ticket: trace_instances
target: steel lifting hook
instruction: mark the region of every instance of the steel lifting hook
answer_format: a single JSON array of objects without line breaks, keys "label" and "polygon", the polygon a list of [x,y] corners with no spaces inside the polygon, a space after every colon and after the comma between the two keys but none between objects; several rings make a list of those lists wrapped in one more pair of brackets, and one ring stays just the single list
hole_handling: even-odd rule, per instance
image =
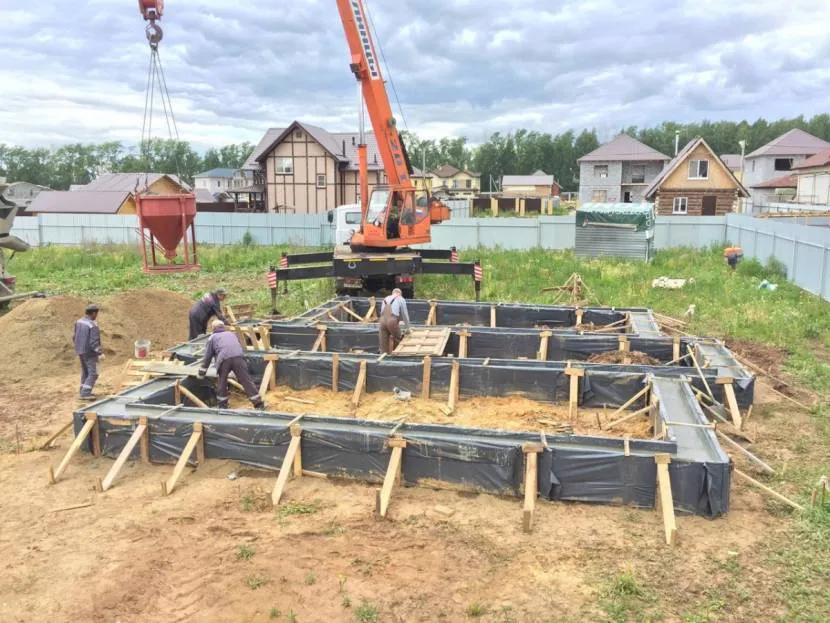
[{"label": "steel lifting hook", "polygon": [[145,33],[150,46],[153,50],[157,49],[159,43],[163,37],[163,32],[161,27],[153,21],[152,19],[145,29]]}]

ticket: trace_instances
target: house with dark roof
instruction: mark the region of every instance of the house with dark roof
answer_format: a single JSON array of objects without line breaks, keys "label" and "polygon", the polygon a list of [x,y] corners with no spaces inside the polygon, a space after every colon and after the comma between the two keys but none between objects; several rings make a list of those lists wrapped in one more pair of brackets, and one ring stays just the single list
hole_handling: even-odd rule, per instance
[{"label": "house with dark roof", "polygon": [[608,143],[578,159],[580,169],[579,186],[579,203],[638,203],[644,201],[644,192],[653,179],[658,175],[670,158],[664,154],[625,134],[621,134]]},{"label": "house with dark roof", "polygon": [[762,198],[768,196],[768,189],[759,185],[788,174],[797,166],[815,154],[830,149],[830,143],[812,135],[800,129],[792,129],[756,150],[746,155],[744,166],[744,178],[742,182],[751,189],[753,204],[763,202]]},{"label": "house with dark roof", "polygon": [[472,198],[480,193],[480,173],[461,168],[445,163],[428,174],[431,180],[432,193],[439,197],[458,198]]},{"label": "house with dark roof", "polygon": [[233,187],[236,169],[230,168],[216,168],[202,172],[194,176],[194,190],[204,189],[213,194],[226,191]]},{"label": "house with dark roof", "polygon": [[644,191],[645,199],[654,202],[657,213],[663,215],[681,215],[714,216],[736,211],[739,199],[748,196],[748,192],[728,166],[713,151],[704,138],[698,137],[689,142],[668,164]]},{"label": "house with dark roof", "polygon": [[830,209],[830,149],[818,153],[793,167],[793,175],[796,181],[796,189],[795,202],[802,204],[810,204]]},{"label": "house with dark roof", "polygon": [[[265,196],[266,212],[316,213],[326,212],[340,205],[358,202],[359,192],[358,156],[359,134],[355,132],[337,133],[300,121],[295,121],[283,129],[273,128],[268,130],[242,169],[255,171],[259,169]],[[374,133],[365,133],[367,148],[369,191],[386,180]]]},{"label": "house with dark roof", "polygon": [[506,196],[523,197],[550,197],[559,195],[561,188],[552,175],[546,174],[543,170],[538,170],[531,175],[506,175],[502,176],[501,185],[502,194]]}]

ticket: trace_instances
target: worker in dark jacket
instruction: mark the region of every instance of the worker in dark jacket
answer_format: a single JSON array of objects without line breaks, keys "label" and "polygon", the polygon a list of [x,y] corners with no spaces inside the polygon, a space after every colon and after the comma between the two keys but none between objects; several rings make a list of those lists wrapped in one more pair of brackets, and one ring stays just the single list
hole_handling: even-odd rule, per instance
[{"label": "worker in dark jacket", "polygon": [[232,331],[227,331],[224,322],[215,319],[212,324],[212,335],[208,338],[203,360],[198,373],[199,378],[204,378],[213,359],[215,358],[218,377],[217,397],[219,408],[228,408],[228,375],[233,372],[237,380],[243,387],[254,407],[258,409],[264,409],[265,405],[256,388],[250,376],[243,354],[243,350],[236,335]]},{"label": "worker in dark jacket", "polygon": [[221,311],[221,302],[224,301],[227,295],[226,289],[221,287],[213,292],[206,294],[190,308],[189,315],[189,340],[193,340],[200,335],[207,333],[207,324],[210,318],[214,317],[224,323],[228,322]]},{"label": "worker in dark jacket", "polygon": [[101,343],[100,331],[97,321],[99,306],[90,303],[85,310],[85,316],[75,322],[73,340],[75,351],[80,360],[81,372],[80,399],[85,400],[91,400],[95,398],[92,392],[98,377],[98,363],[104,356]]}]

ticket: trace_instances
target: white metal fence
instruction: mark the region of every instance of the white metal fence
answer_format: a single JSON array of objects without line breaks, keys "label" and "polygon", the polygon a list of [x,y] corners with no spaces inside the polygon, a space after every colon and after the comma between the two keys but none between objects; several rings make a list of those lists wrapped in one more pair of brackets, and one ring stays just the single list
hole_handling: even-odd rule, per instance
[{"label": "white metal fence", "polygon": [[[680,247],[702,248],[730,241],[743,247],[746,255],[765,263],[773,256],[787,267],[788,278],[804,289],[830,300],[830,228],[784,223],[737,214],[724,217],[659,216],[656,223],[655,244],[657,249]],[[573,216],[542,216],[537,218],[455,218],[433,228],[432,247],[524,249],[539,248],[554,250],[574,248],[575,221]],[[296,246],[323,247],[333,244],[333,230],[325,215],[244,214],[232,213],[198,213],[196,230],[198,243],[217,244],[241,243],[248,236],[253,244],[290,244]],[[34,246],[51,244],[78,245],[97,243],[134,243],[138,241],[136,216],[42,214],[34,217],[16,217],[13,232]]]}]

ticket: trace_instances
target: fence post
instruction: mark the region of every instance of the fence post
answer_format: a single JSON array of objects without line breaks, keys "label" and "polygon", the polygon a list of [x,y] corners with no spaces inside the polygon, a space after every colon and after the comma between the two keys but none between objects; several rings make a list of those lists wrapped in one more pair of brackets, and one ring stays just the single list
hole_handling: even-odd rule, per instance
[{"label": "fence post", "polygon": [[821,267],[820,274],[820,283],[819,292],[820,296],[826,299],[828,298],[828,293],[825,292],[825,285],[826,269],[828,253],[828,247],[824,247],[823,251]]},{"label": "fence post", "polygon": [[796,277],[797,269],[797,253],[799,242],[794,236],[793,239],[793,243],[792,266],[792,273],[791,280],[797,283]]}]

